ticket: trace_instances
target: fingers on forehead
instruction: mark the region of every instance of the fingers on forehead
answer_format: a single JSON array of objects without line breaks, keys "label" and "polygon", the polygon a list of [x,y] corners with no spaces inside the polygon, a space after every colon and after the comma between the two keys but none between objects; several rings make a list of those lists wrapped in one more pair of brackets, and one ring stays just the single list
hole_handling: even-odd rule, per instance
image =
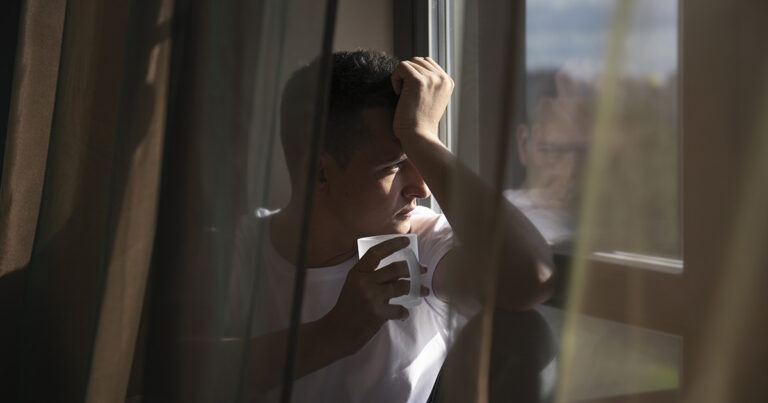
[{"label": "fingers on forehead", "polygon": [[445,73],[445,71],[437,62],[432,59],[428,57],[426,57],[425,60],[431,64],[437,71]]},{"label": "fingers on forehead", "polygon": [[419,66],[428,70],[434,70],[434,65],[429,62],[426,58],[420,57],[416,57],[412,59],[412,63],[413,63]]},{"label": "fingers on forehead", "polygon": [[394,74],[401,77],[408,75],[418,74],[420,70],[416,67],[417,65],[411,61],[401,61],[396,68]]},{"label": "fingers on forehead", "polygon": [[417,71],[422,75],[431,74],[429,73],[435,69],[427,62],[423,59],[415,58],[409,64],[415,69],[413,70]]}]

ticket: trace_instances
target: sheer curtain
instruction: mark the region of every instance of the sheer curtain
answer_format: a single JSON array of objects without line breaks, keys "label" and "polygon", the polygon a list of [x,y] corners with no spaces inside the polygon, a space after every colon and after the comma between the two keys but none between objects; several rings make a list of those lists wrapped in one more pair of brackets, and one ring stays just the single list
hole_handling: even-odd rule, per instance
[{"label": "sheer curtain", "polygon": [[[324,43],[326,2],[277,1],[190,2],[176,9],[173,72],[177,81],[172,83],[162,189],[152,275],[144,361],[143,391],[146,397],[182,401],[238,401],[243,399],[244,370],[251,325],[250,316],[256,273],[264,269],[256,265],[243,270],[232,261],[240,223],[254,216],[257,208],[278,208],[286,201],[290,187],[278,135],[280,97],[284,83],[294,70],[318,58]],[[305,89],[307,99],[316,99],[318,87],[311,85]],[[304,118],[311,122],[315,113],[313,109]]]}]

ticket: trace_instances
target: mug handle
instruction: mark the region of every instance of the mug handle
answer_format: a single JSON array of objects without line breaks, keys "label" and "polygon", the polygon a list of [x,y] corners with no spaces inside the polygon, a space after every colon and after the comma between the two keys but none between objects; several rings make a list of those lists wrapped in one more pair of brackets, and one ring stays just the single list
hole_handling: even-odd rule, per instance
[{"label": "mug handle", "polygon": [[408,248],[402,250],[406,262],[408,266],[410,277],[410,290],[408,295],[406,295],[390,299],[389,303],[409,307],[417,305],[421,302],[420,294],[421,282],[421,272],[420,265],[416,256],[412,249]]}]

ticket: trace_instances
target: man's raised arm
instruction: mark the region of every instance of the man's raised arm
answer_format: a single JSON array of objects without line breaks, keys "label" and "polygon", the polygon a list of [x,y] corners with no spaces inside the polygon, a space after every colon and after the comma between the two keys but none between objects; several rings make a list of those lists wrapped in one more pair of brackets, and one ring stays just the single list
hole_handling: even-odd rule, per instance
[{"label": "man's raised arm", "polygon": [[[393,87],[400,96],[393,122],[393,130],[408,157],[419,171],[445,213],[460,243],[456,251],[449,252],[450,258],[442,260],[435,273],[433,283],[437,296],[446,297],[446,289],[481,299],[488,279],[497,285],[495,302],[498,307],[516,310],[526,310],[550,297],[554,287],[553,265],[550,248],[537,230],[523,214],[473,172],[466,167],[439,141],[437,134],[439,121],[444,112],[454,86],[452,79],[431,58],[417,58],[399,63],[392,77]],[[494,250],[498,255],[489,256]]]}]

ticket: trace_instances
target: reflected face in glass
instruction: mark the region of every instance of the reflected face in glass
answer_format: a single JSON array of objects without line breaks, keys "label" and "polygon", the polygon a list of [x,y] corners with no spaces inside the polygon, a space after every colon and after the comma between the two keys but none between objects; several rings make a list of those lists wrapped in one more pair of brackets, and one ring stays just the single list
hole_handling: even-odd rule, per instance
[{"label": "reflected face in glass", "polygon": [[530,127],[524,125],[518,128],[517,138],[520,161],[526,167],[526,176],[522,186],[529,191],[529,195],[535,203],[543,207],[568,210],[573,207],[582,171],[585,152],[588,140],[586,136],[591,126],[585,122],[590,117],[582,115],[587,112],[559,100],[541,106],[541,119]]},{"label": "reflected face in glass", "polygon": [[410,229],[410,216],[417,199],[429,197],[430,193],[424,181],[415,167],[403,152],[399,141],[392,132],[393,111],[385,108],[371,108],[363,111],[363,118],[369,131],[368,138],[354,153],[346,167],[342,169],[333,161],[326,165],[327,192],[325,196],[328,211],[341,227],[356,237],[393,233],[407,233]]}]

